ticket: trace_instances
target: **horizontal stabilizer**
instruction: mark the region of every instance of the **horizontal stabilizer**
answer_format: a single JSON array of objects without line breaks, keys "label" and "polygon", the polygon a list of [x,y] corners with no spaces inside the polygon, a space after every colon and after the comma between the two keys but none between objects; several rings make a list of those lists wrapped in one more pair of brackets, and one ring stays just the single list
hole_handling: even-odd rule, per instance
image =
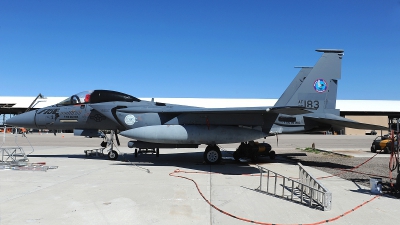
[{"label": "horizontal stabilizer", "polygon": [[388,128],[384,126],[362,123],[342,117],[331,114],[326,114],[326,116],[324,117],[320,117],[306,116],[304,117],[314,121],[317,122],[328,124],[335,126],[341,127],[345,127],[357,129],[372,130],[387,130]]}]

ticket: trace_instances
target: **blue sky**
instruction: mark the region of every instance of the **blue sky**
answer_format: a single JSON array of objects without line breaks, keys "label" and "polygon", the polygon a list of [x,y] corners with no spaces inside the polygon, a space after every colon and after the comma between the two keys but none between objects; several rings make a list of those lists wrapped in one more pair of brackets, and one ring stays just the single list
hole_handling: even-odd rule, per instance
[{"label": "blue sky", "polygon": [[279,1],[258,0],[242,1],[227,0],[137,1],[85,1],[1,0],[0,5],[0,74],[2,86],[0,96],[36,96],[39,92],[46,96],[67,96],[84,90],[107,89],[123,92],[139,97],[249,98],[279,98],[299,70],[293,66],[313,66],[322,54],[314,51],[320,48],[336,48],[345,50],[342,68],[342,78],[339,82],[338,99],[388,99],[399,100],[400,68],[400,0],[375,0],[353,1],[342,0],[310,1],[285,0]]}]

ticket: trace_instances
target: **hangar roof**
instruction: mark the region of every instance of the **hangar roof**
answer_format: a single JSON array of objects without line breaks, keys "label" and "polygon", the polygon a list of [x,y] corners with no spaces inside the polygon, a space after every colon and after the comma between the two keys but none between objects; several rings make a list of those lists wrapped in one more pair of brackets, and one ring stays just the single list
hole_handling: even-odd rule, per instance
[{"label": "hangar roof", "polygon": [[[174,104],[186,105],[211,108],[236,107],[273,106],[278,99],[233,99],[211,98],[155,98],[155,101]],[[337,100],[336,108],[344,112],[395,112],[400,113],[400,100]],[[22,112],[32,104],[36,97],[26,97],[4,96],[0,96],[0,114],[14,114],[18,112]],[[68,97],[48,97],[46,98],[38,98],[32,108],[41,108],[61,102]],[[151,98],[139,98],[145,100],[151,100]]]}]

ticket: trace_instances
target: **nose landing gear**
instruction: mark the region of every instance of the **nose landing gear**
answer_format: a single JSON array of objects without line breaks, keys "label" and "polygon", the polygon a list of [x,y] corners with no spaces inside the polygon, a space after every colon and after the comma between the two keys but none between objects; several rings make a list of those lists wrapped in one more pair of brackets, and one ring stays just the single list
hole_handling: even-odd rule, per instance
[{"label": "nose landing gear", "polygon": [[111,160],[116,160],[118,157],[118,153],[114,150],[109,149],[111,150],[108,152],[108,158]]},{"label": "nose landing gear", "polygon": [[118,137],[116,133],[116,131],[112,130],[110,136],[110,138],[106,137],[108,136],[106,134],[105,137],[106,141],[103,141],[101,144],[101,146],[105,148],[105,147],[110,146],[110,149],[108,151],[108,158],[111,160],[117,160],[118,156],[118,152],[114,150],[113,151],[114,143],[114,136],[115,134],[116,140],[118,145],[120,145]]}]

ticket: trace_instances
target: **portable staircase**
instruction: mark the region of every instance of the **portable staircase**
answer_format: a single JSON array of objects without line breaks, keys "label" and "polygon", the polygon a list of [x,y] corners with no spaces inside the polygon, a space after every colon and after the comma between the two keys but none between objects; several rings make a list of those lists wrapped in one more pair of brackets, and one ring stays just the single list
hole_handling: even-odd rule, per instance
[{"label": "portable staircase", "polygon": [[[332,193],[310,174],[306,171],[301,163],[298,163],[299,169],[299,179],[297,180],[290,178],[274,172],[258,165],[257,165],[260,172],[260,185],[257,189],[258,191],[306,205],[310,207],[319,208],[325,211],[331,210]],[[266,181],[262,179],[266,177]]]},{"label": "portable staircase", "polygon": [[46,171],[50,169],[56,169],[59,167],[57,166],[47,166],[46,167],[45,162],[35,163],[28,163],[29,161],[27,155],[24,151],[22,147],[16,146],[18,147],[2,147],[5,143],[6,128],[4,128],[3,141],[1,145],[0,146],[1,157],[0,164],[0,169],[4,170],[8,170],[31,171]]},{"label": "portable staircase", "polygon": [[22,147],[2,147],[1,149],[0,147],[1,155],[1,162],[15,162],[22,161],[26,162],[29,161]]},{"label": "portable staircase", "polygon": [[4,127],[3,140],[2,144],[0,146],[1,162],[11,162],[15,163],[20,161],[25,162],[29,161],[22,147],[16,146],[18,147],[3,147],[3,146],[5,143],[6,127]]}]

